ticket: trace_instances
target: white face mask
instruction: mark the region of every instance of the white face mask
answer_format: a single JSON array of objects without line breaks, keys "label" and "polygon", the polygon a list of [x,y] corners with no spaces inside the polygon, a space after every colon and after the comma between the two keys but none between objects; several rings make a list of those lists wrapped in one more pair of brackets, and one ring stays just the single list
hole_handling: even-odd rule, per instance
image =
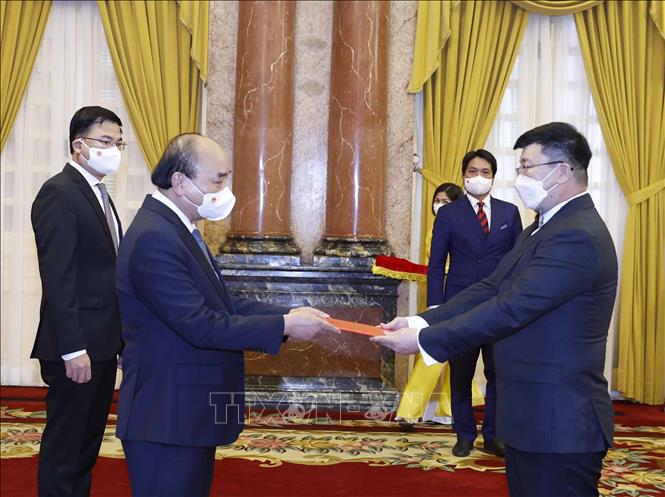
[{"label": "white face mask", "polygon": [[478,175],[473,177],[468,178],[464,178],[465,187],[466,191],[474,195],[484,195],[488,193],[491,189],[493,182],[492,178],[486,178],[482,176]]},{"label": "white face mask", "polygon": [[445,204],[440,202],[434,202],[433,205],[433,209],[435,216],[438,214],[438,210]]},{"label": "white face mask", "polygon": [[537,211],[537,209],[547,196],[549,192],[559,185],[558,183],[546,190],[543,185],[544,181],[558,169],[558,167],[554,169],[541,180],[537,180],[521,174],[518,175],[514,186],[526,207]]},{"label": "white face mask", "polygon": [[115,146],[108,148],[89,147],[82,139],[78,139],[79,142],[86,146],[89,152],[89,157],[87,160],[87,165],[89,166],[101,175],[106,175],[115,174],[120,166],[121,160],[121,153],[117,146]]},{"label": "white face mask", "polygon": [[200,205],[194,204],[184,195],[185,200],[197,209],[198,214],[203,218],[212,221],[218,221],[228,217],[234,206],[236,199],[231,190],[228,186],[218,192],[212,193],[204,193],[193,183],[191,179],[187,177],[189,181],[196,190],[203,195],[203,200]]}]

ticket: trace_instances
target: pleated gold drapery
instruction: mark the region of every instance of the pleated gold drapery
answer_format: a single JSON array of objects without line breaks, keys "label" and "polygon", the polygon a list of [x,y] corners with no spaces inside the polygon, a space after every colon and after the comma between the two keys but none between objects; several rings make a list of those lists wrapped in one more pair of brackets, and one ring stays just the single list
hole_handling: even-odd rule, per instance
[{"label": "pleated gold drapery", "polygon": [[98,5],[120,87],[147,164],[150,169],[154,168],[169,140],[180,133],[197,131],[199,127],[201,96],[201,83],[207,77],[208,1],[185,2],[148,0],[115,2],[99,0]]},{"label": "pleated gold drapery", "polygon": [[0,81],[0,114],[1,118],[0,127],[0,150],[2,149],[10,133],[15,118],[22,101],[38,51],[52,2],[35,0],[30,2],[4,1],[0,2],[0,72],[1,76]]},{"label": "pleated gold drapery", "polygon": [[530,12],[539,14],[552,16],[565,15],[569,15],[584,11],[597,5],[603,2],[603,0],[510,0],[516,5]]},{"label": "pleated gold drapery", "polygon": [[576,14],[575,18],[586,69],[603,134],[615,172],[628,203],[628,212],[624,243],[619,306],[619,344],[618,389],[631,399],[650,404],[662,404],[665,399],[665,76],[665,39],[650,15],[648,1],[607,2],[588,11]]},{"label": "pleated gold drapery", "polygon": [[[425,177],[423,192],[423,231],[420,239],[425,240],[427,227],[432,226],[431,198],[438,183],[446,181],[461,183],[461,161],[466,151],[483,146],[488,136],[510,76],[527,21],[527,13],[508,2],[469,1],[451,5],[449,20],[450,35],[441,53],[440,66],[424,84],[424,148],[423,173]],[[421,261],[425,262],[425,244],[422,243]],[[418,15],[420,23],[420,9]]]}]

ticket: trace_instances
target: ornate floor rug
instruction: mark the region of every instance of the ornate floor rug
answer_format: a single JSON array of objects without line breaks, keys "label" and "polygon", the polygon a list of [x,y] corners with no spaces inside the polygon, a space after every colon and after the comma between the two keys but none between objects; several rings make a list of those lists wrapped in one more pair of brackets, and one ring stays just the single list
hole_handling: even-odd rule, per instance
[{"label": "ornate floor rug", "polygon": [[[450,453],[456,439],[451,428],[439,425],[420,425],[409,433],[402,432],[393,420],[359,415],[354,420],[320,415],[304,416],[300,413],[264,413],[248,412],[246,429],[234,445],[218,449],[216,473],[212,495],[313,496],[362,495],[367,497],[417,494],[472,497],[508,495],[502,459],[480,452],[480,440],[469,457],[457,458]],[[600,489],[601,495],[634,496],[665,495],[665,422],[662,407],[618,405],[614,448],[605,458]],[[6,400],[4,387],[0,413],[0,456],[2,464],[2,495],[21,497],[37,494],[34,479],[41,435],[45,420],[45,411],[36,409],[40,401]],[[120,441],[115,436],[115,416],[112,413],[93,478],[93,495],[122,497],[130,494]],[[635,420],[650,422],[636,425]]]}]

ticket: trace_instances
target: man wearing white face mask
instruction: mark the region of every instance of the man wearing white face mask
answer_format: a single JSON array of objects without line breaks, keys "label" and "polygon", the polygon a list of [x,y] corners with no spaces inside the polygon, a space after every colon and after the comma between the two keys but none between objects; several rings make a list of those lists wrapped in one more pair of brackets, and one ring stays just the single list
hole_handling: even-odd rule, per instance
[{"label": "man wearing white face mask", "polygon": [[[480,149],[467,153],[462,160],[462,173],[466,195],[451,204],[441,207],[434,224],[427,279],[427,305],[434,306],[446,302],[466,288],[488,276],[496,267],[503,256],[511,249],[523,228],[517,207],[513,204],[491,197],[490,193],[497,169],[496,159],[488,150]],[[495,416],[496,392],[492,344],[484,345],[450,359],[451,405],[454,430],[457,436],[457,442],[451,450],[456,457],[468,457],[477,436],[476,422],[472,407],[472,383],[477,361],[482,351],[484,374],[487,380],[485,399],[485,408],[482,429],[484,450],[498,456],[503,456],[503,444],[495,437]],[[448,275],[444,274],[446,261],[450,257]]]},{"label": "man wearing white face mask", "polygon": [[76,112],[70,123],[69,138],[71,159],[62,172],[49,179],[41,188],[33,204],[31,216],[36,240],[42,286],[42,300],[39,326],[31,357],[40,359],[41,376],[49,388],[47,398],[47,422],[41,442],[38,475],[38,495],[43,496],[86,496],[90,494],[91,474],[103,436],[112,397],[116,373],[116,358],[121,348],[121,329],[115,289],[115,269],[118,244],[122,236],[121,222],[102,179],[118,169],[125,144],[122,140],[122,123],[115,113],[101,107],[83,107]]},{"label": "man wearing white face mask", "polygon": [[490,276],[462,292],[446,304],[409,318],[397,318],[384,327],[388,330],[398,330],[373,340],[404,354],[419,350],[430,363],[441,361],[482,344],[493,342],[497,382],[497,433],[506,443],[506,471],[511,497],[571,495],[578,497],[597,496],[603,458],[612,444],[613,413],[606,380],[603,376],[606,342],[617,286],[617,259],[613,242],[587,191],[587,170],[592,154],[586,139],[571,124],[554,122],[530,130],[518,138],[514,148],[522,148],[516,187],[526,205],[540,211],[539,220],[527,228]]},{"label": "man wearing white face mask", "polygon": [[207,497],[211,486],[216,446],[233,443],[243,429],[244,383],[243,351],[251,349],[276,354],[285,337],[308,340],[322,333],[340,333],[326,319],[329,315],[312,308],[293,309],[232,296],[227,290],[222,277],[194,222],[201,219],[220,220],[229,215],[236,201],[228,185],[231,168],[226,152],[216,142],[197,134],[189,133],[174,137],[151,175],[157,191],[147,197],[128,230],[119,254],[117,284],[125,345],[123,356],[123,380],[120,393],[117,435],[123,441],[133,496],[186,495],[190,497]]}]

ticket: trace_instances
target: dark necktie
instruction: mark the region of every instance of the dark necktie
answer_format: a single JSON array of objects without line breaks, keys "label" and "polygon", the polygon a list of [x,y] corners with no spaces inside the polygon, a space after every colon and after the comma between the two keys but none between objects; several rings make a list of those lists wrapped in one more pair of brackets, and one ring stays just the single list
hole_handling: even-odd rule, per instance
[{"label": "dark necktie", "polygon": [[200,232],[195,228],[192,233],[192,234],[196,241],[199,247],[203,253],[205,258],[213,269],[216,275],[215,267],[212,262],[208,251],[207,246],[204,241]]},{"label": "dark necktie", "polygon": [[109,196],[105,185],[101,182],[97,184],[97,185],[100,190],[102,198],[103,207],[106,219],[107,224],[110,231],[116,253],[117,253],[118,249],[118,238],[113,217],[113,213],[110,204]]},{"label": "dark necktie", "polygon": [[486,237],[490,231],[488,220],[484,211],[484,202],[478,202],[478,208],[477,217],[480,224],[483,232]]}]

